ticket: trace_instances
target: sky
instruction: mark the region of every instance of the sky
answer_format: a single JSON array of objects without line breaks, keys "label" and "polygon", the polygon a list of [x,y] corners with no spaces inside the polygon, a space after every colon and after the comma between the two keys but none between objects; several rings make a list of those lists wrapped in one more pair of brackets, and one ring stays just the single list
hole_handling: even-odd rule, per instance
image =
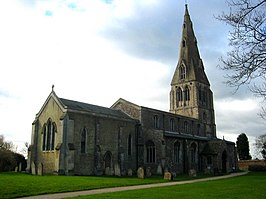
[{"label": "sky", "polygon": [[250,143],[251,153],[254,158],[253,144],[256,137],[265,133],[265,122],[258,115],[262,105],[262,100],[254,97],[247,87],[242,87],[238,91],[224,84],[226,72],[217,67],[222,64],[220,58],[225,56],[230,49],[228,40],[230,27],[214,17],[230,10],[225,0],[206,0],[202,1],[194,0],[89,0],[9,0],[1,2],[0,13],[0,109],[0,134],[4,135],[7,141],[11,141],[18,146],[18,151],[22,148],[25,142],[30,142],[31,136],[32,122],[54,86],[55,93],[60,97],[102,106],[109,107],[119,98],[123,98],[136,104],[169,112],[169,100],[170,84],[178,59],[182,25],[185,7],[185,2],[188,2],[188,7],[197,40],[200,53],[214,96],[214,103],[217,131],[217,137],[236,142],[237,136],[241,133],[246,133]]}]

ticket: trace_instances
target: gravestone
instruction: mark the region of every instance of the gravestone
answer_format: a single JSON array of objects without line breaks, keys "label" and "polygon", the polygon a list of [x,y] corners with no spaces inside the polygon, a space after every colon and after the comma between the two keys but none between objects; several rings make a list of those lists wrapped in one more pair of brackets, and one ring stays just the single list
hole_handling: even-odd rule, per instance
[{"label": "gravestone", "polygon": [[171,173],[169,172],[165,172],[164,175],[164,180],[173,180],[173,177]]},{"label": "gravestone", "polygon": [[36,170],[35,163],[33,161],[31,164],[31,171],[32,175],[36,175]]},{"label": "gravestone", "polygon": [[161,165],[159,164],[157,168],[157,175],[162,175],[163,174]]},{"label": "gravestone", "polygon": [[144,169],[141,167],[139,167],[137,171],[137,175],[139,177],[137,178],[144,179]]},{"label": "gravestone", "polygon": [[19,165],[18,169],[20,169],[17,171],[21,172],[22,170],[22,163],[20,161]]},{"label": "gravestone", "polygon": [[128,176],[132,176],[133,174],[133,173],[132,169],[128,169],[128,174],[127,172]]},{"label": "gravestone", "polygon": [[106,167],[105,170],[105,175],[110,176],[112,175],[112,169],[110,167]]},{"label": "gravestone", "polygon": [[197,175],[196,170],[194,169],[190,169],[189,172],[189,176],[192,177],[196,177]]},{"label": "gravestone", "polygon": [[15,170],[15,172],[18,172],[18,167],[16,165]]},{"label": "gravestone", "polygon": [[146,176],[149,177],[152,175],[151,170],[151,168],[149,167],[147,167],[146,172]]},{"label": "gravestone", "polygon": [[121,176],[121,173],[119,164],[115,164],[114,167],[115,176]]},{"label": "gravestone", "polygon": [[37,174],[41,176],[43,175],[43,165],[44,164],[40,163],[39,162],[37,170]]}]

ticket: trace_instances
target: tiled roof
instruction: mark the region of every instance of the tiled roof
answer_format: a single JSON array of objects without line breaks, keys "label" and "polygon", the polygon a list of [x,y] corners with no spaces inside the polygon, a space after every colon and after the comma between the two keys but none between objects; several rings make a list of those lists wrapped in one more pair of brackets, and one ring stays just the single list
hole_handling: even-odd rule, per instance
[{"label": "tiled roof", "polygon": [[62,103],[69,109],[73,110],[86,112],[90,113],[94,113],[103,115],[107,116],[111,116],[123,119],[132,119],[131,117],[119,110],[117,110],[105,107],[89,104],[81,102],[70,100],[62,98],[59,98]]}]

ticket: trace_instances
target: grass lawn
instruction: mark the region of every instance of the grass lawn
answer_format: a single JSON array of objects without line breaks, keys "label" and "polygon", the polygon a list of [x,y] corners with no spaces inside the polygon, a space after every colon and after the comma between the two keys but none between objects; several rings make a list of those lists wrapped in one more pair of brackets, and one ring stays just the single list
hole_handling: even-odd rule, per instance
[{"label": "grass lawn", "polygon": [[262,173],[249,173],[248,175],[231,178],[220,180],[211,181],[180,185],[165,187],[139,190],[110,193],[88,196],[80,197],[78,198],[84,199],[88,199],[92,198],[96,199],[107,198],[111,199],[114,198],[146,198],[159,199],[163,198],[172,199],[180,198],[185,199],[200,199],[213,198],[217,199],[221,198],[232,199],[266,199],[266,172]]},{"label": "grass lawn", "polygon": [[[241,198],[265,198],[266,194],[265,184],[266,186],[266,173],[249,173],[248,175],[221,180],[211,181],[192,184],[174,186],[122,192],[102,194],[83,197],[84,198],[154,198],[152,199],[161,198]],[[129,178],[123,177],[120,178],[116,177],[103,177],[81,176],[34,176],[29,174],[11,173],[0,173],[0,198],[10,198],[37,195],[49,193],[54,193],[84,190],[112,187],[133,185],[166,182],[160,177],[154,177],[146,179],[140,179],[133,177]],[[174,180],[178,181],[183,180],[188,180],[192,178],[185,176],[179,176]],[[199,176],[201,178],[207,176]]]},{"label": "grass lawn", "polygon": [[141,184],[157,183],[166,181],[161,178],[155,177],[147,179],[139,179],[135,177],[128,178],[124,177],[104,177],[82,176],[55,176],[51,175],[45,176],[34,176],[29,174],[17,173],[0,173],[0,197],[1,199],[27,196],[44,194],[49,193],[54,193],[75,191],[102,188],[110,187],[125,186]]}]

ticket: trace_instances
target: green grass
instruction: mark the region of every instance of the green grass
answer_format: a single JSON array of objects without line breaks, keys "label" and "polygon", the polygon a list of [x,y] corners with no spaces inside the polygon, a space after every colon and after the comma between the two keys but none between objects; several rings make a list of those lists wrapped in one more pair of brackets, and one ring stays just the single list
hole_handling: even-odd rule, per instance
[{"label": "green grass", "polygon": [[[138,190],[113,193],[109,193],[83,197],[81,198],[153,198],[151,199],[161,198],[210,198],[265,198],[266,194],[265,184],[266,186],[266,173],[249,173],[248,175],[221,180],[203,182],[192,184],[181,185],[157,188]],[[154,183],[165,182],[161,177],[154,177],[146,179],[138,179],[134,177],[129,178],[123,177],[120,178],[116,177],[103,177],[81,176],[35,176],[27,174],[11,173],[0,173],[0,198],[10,198],[37,195],[49,193],[54,193],[84,190],[112,187]],[[185,176],[177,176],[176,181],[192,179],[186,176]],[[201,178],[206,176],[200,176]]]},{"label": "green grass", "polygon": [[141,198],[145,199],[146,198],[159,199],[163,198],[172,199],[180,198],[185,199],[204,199],[208,198],[223,199],[259,199],[266,198],[266,188],[265,190],[266,182],[266,173],[249,173],[248,175],[225,179],[221,180],[209,181],[197,183],[172,186],[157,188],[145,189],[139,190],[110,193],[88,196],[80,197],[78,198],[84,199],[88,199],[92,198],[96,199],[109,198],[109,199],[116,198],[126,198],[130,199]]},{"label": "green grass", "polygon": [[0,198],[10,198],[27,196],[44,194],[51,193],[68,192],[73,191],[86,190],[111,187],[124,186],[153,183],[166,182],[161,178],[155,177],[147,179],[140,179],[133,177],[129,178],[121,177],[122,178],[114,177],[105,177],[83,176],[55,176],[51,175],[45,176],[34,176],[29,174],[17,173],[0,173]]}]

